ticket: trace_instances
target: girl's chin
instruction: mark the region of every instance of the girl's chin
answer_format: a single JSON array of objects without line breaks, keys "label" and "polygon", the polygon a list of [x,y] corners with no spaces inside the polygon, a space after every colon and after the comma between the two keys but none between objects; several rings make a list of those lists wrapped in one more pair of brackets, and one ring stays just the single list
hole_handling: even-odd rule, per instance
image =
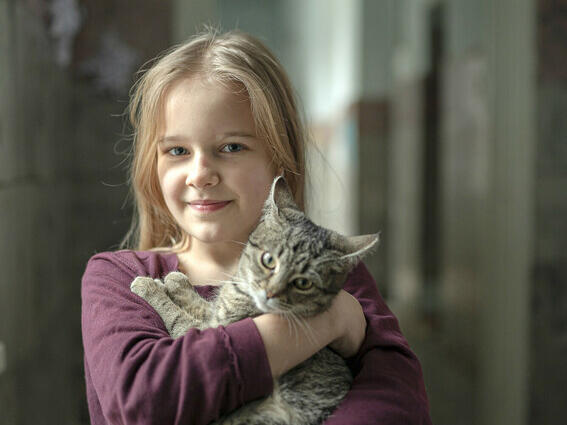
[{"label": "girl's chin", "polygon": [[226,223],[221,224],[217,223],[202,223],[194,224],[186,226],[184,230],[189,234],[191,238],[205,244],[230,243],[241,246],[245,244],[252,229],[248,232],[233,223],[228,224]]},{"label": "girl's chin", "polygon": [[221,244],[225,243],[227,244],[231,244],[235,243],[239,245],[244,244],[247,240],[241,241],[241,238],[236,235],[229,235],[221,233],[208,233],[204,234],[195,233],[191,234],[191,239],[197,241],[197,243],[206,244]]}]

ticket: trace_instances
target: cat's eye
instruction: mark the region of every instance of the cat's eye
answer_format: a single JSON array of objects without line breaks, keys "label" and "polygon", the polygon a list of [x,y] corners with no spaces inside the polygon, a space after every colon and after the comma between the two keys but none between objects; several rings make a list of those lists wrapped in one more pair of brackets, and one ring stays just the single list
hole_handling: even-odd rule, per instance
[{"label": "cat's eye", "polygon": [[304,291],[310,289],[312,286],[312,282],[304,278],[296,278],[292,282],[297,289]]},{"label": "cat's eye", "polygon": [[264,266],[269,269],[274,269],[276,265],[276,262],[274,257],[268,252],[264,252],[261,257],[261,261]]}]

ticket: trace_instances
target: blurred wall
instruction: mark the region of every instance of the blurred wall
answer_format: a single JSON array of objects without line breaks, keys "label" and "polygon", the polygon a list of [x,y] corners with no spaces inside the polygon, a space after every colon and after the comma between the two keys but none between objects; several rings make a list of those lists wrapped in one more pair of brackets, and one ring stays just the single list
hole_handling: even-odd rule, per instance
[{"label": "blurred wall", "polygon": [[535,8],[532,1],[471,2],[459,1],[447,3],[448,35],[447,43],[444,118],[444,133],[442,145],[442,215],[443,219],[441,292],[447,336],[452,342],[454,351],[468,364],[475,395],[475,423],[528,423],[529,290],[533,235],[532,221],[535,138]]},{"label": "blurred wall", "polygon": [[0,271],[0,356],[0,421],[1,425],[44,424],[84,424],[89,423],[85,400],[80,327],[80,280],[88,258],[96,252],[116,248],[129,225],[129,208],[121,210],[127,194],[123,151],[129,147],[123,135],[128,132],[121,117],[135,70],[145,61],[170,44],[170,5],[163,1],[78,1],[71,0],[33,1],[0,0]]},{"label": "blurred wall", "polygon": [[2,272],[0,288],[0,340],[4,345],[5,369],[0,375],[0,422],[7,424],[38,423],[75,423],[80,416],[81,358],[78,320],[80,307],[78,296],[79,280],[74,255],[73,224],[70,220],[75,204],[70,158],[77,154],[72,145],[62,142],[74,137],[71,128],[73,104],[69,83],[57,66],[52,47],[45,30],[42,10],[32,9],[21,2],[1,0],[0,5],[1,54],[0,59],[0,264]]},{"label": "blurred wall", "polygon": [[[566,1],[464,1],[399,1],[402,38],[394,42],[394,89],[392,95],[392,168],[387,185],[390,196],[387,208],[395,216],[388,231],[396,233],[389,247],[391,304],[397,310],[405,331],[423,363],[434,423],[468,424],[511,423],[553,424],[563,422],[562,405],[567,398],[562,378],[567,372],[561,357],[565,349],[566,322],[565,295],[566,269],[565,192],[565,113]],[[431,124],[437,120],[437,142],[431,143]],[[426,170],[438,166],[433,176]],[[405,242],[405,250],[395,249]]]},{"label": "blurred wall", "polygon": [[535,103],[537,114],[537,144],[535,154],[534,204],[532,210],[534,215],[533,264],[531,272],[530,369],[530,424],[558,425],[564,422],[565,403],[567,399],[567,387],[563,377],[567,376],[567,277],[567,69],[567,1],[537,0],[537,89]]}]

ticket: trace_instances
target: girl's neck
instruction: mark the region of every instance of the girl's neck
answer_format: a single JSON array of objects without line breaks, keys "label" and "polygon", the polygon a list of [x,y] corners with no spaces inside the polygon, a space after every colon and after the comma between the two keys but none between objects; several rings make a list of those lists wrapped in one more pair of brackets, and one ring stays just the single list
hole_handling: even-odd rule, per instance
[{"label": "girl's neck", "polygon": [[177,254],[179,262],[179,269],[188,276],[190,281],[194,286],[205,285],[219,285],[221,280],[229,280],[231,276],[235,274],[238,263],[243,246],[237,243],[224,242],[222,243],[203,243],[194,239],[193,238],[188,249]]}]

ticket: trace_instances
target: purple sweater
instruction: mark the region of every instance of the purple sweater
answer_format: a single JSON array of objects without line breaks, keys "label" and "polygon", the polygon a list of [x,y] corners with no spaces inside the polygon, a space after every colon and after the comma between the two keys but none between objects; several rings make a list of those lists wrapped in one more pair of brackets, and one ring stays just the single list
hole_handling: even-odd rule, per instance
[{"label": "purple sweater", "polygon": [[[129,291],[130,282],[137,276],[162,277],[178,268],[177,255],[152,252],[120,251],[97,254],[90,259],[82,280],[82,329],[87,397],[92,425],[144,424],[206,424],[246,403],[269,394],[274,386],[262,338],[251,318],[222,327],[200,331],[193,328],[176,340],[170,338],[160,316],[142,299]],[[344,289],[357,298],[362,305],[368,325],[365,340],[358,354],[349,361],[355,374],[354,383],[346,398],[325,424],[329,425],[394,424],[431,424],[420,364],[400,332],[397,320],[385,304],[365,266],[361,263],[350,275]],[[205,299],[213,295],[215,287],[202,286],[196,288]]]}]

